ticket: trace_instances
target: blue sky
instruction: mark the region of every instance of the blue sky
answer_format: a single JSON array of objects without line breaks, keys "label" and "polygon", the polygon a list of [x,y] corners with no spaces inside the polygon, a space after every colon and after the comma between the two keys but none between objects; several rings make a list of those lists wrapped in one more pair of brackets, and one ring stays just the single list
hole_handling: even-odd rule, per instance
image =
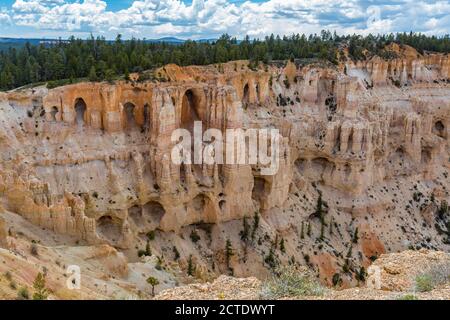
[{"label": "blue sky", "polygon": [[40,37],[49,38],[60,37],[64,38],[73,35],[85,38],[91,33],[112,39],[120,32],[124,37],[155,38],[174,36],[187,39],[212,38],[225,33],[242,38],[246,35],[252,37],[263,37],[271,34],[316,33],[323,29],[336,31],[340,34],[357,33],[361,34],[412,31],[441,35],[450,33],[450,0],[294,0],[160,0],[0,0],[0,37]]}]

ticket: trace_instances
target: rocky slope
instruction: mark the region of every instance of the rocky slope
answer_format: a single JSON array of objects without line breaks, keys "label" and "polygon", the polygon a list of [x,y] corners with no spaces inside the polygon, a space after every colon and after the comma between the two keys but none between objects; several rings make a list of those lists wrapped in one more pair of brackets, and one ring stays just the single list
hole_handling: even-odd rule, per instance
[{"label": "rocky slope", "polygon": [[[85,270],[85,255],[93,256],[93,277],[107,277],[99,286],[113,286],[104,292],[89,287],[91,297],[105,297],[115,290],[119,296],[124,289],[130,295],[149,295],[145,279],[152,274],[161,281],[157,291],[180,284],[213,279],[222,274],[265,279],[279,264],[305,264],[318,273],[325,284],[338,284],[343,288],[356,285],[358,276],[381,254],[423,248],[448,252],[450,248],[449,196],[450,56],[438,54],[420,55],[410,47],[393,47],[399,57],[389,61],[374,57],[367,61],[354,62],[345,59],[337,66],[291,62],[274,63],[250,69],[247,60],[203,67],[181,67],[169,65],[154,72],[152,81],[134,80],[114,83],[81,83],[48,90],[42,87],[0,94],[0,197],[2,205],[0,223],[0,245],[14,254],[14,245],[25,256],[32,242],[43,245],[51,261],[59,255]],[[194,120],[200,120],[204,128],[214,128],[224,133],[227,129],[278,128],[282,136],[279,169],[275,175],[264,175],[257,165],[176,165],[170,160],[172,147],[171,132],[180,127],[192,130]],[[120,270],[114,283],[110,278],[110,263]],[[6,269],[13,268],[13,256],[9,256]],[[44,263],[31,257],[31,265]]]},{"label": "rocky slope", "polygon": [[[423,249],[419,251],[405,251],[399,254],[384,254],[372,265],[381,269],[383,274],[381,281],[381,288],[377,288],[371,285],[341,290],[325,289],[323,295],[317,296],[287,296],[283,299],[318,300],[391,300],[405,299],[405,297],[414,297],[419,300],[450,300],[450,278],[447,284],[443,284],[427,292],[420,292],[415,289],[415,277],[423,272],[425,266],[443,268],[447,268],[447,278],[450,266],[450,255],[447,253],[430,251]],[[165,290],[154,298],[161,300],[225,300],[229,299],[246,300],[256,300],[261,298],[262,282],[253,277],[243,279],[239,279],[228,276],[221,276],[210,283],[196,284]],[[368,282],[374,281],[375,275],[370,275]],[[405,280],[409,283],[405,286]]]}]

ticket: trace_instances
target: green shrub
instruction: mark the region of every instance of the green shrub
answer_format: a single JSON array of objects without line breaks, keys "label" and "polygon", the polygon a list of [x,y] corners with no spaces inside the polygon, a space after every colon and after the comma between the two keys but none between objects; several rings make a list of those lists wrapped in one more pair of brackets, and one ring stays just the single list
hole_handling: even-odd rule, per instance
[{"label": "green shrub", "polygon": [[356,271],[355,277],[358,282],[365,282],[367,274],[367,273],[364,267],[362,265],[357,273]]},{"label": "green shrub", "polygon": [[231,242],[229,239],[227,239],[225,249],[226,261],[227,267],[230,271],[231,267],[230,265],[231,259],[231,258],[234,254]]},{"label": "green shrub", "polygon": [[47,88],[49,89],[53,89],[62,86],[68,85],[74,82],[69,79],[62,79],[60,80],[49,81],[47,84]]},{"label": "green shrub", "polygon": [[260,220],[259,214],[256,210],[255,212],[253,222],[253,224],[251,236],[252,241],[255,237],[257,230],[259,226]]},{"label": "green shrub", "polygon": [[155,266],[155,269],[160,271],[163,270],[163,265],[164,261],[162,256],[158,256],[157,258],[157,262]]},{"label": "green shrub", "polygon": [[146,251],[141,249],[142,250],[138,250],[138,257],[142,257],[146,255]]},{"label": "green shrub", "polygon": [[149,243],[148,239],[146,245],[145,250],[138,250],[138,257],[148,256],[152,256],[152,251],[150,245],[150,241]]},{"label": "green shrub", "polygon": [[264,261],[271,269],[275,269],[277,265],[277,261],[273,251],[273,248],[270,248],[269,253],[264,257]]},{"label": "green shrub", "polygon": [[418,297],[413,294],[407,294],[402,296],[401,296],[396,299],[398,300],[419,300]]},{"label": "green shrub", "polygon": [[450,262],[446,261],[432,266],[430,267],[421,274],[418,275],[415,279],[415,289],[420,292],[427,292],[432,290],[436,287],[450,282]]},{"label": "green shrub", "polygon": [[282,238],[280,242],[280,251],[283,253],[287,252],[286,251],[284,238]]},{"label": "green shrub", "polygon": [[355,244],[357,244],[359,239],[358,231],[359,233],[358,227],[357,227],[354,232],[353,236],[352,237],[352,242]]},{"label": "green shrub", "polygon": [[12,274],[8,271],[4,273],[5,278],[9,281],[13,280],[12,279]]},{"label": "green shrub", "polygon": [[153,277],[149,277],[146,281],[150,286],[151,284],[152,290],[152,296],[155,296],[155,290],[154,292],[155,286],[156,286],[160,284],[159,280],[157,278]]},{"label": "green shrub", "polygon": [[146,247],[145,251],[147,256],[151,256],[152,254],[151,248],[150,246],[150,242],[148,241],[147,240]]},{"label": "green shrub", "polygon": [[262,299],[278,299],[284,297],[316,296],[322,296],[324,292],[324,289],[313,274],[308,270],[304,268],[303,269],[299,269],[293,266],[285,266],[278,269],[273,277],[263,283],[260,295]]},{"label": "green shrub", "polygon": [[46,285],[45,274],[41,273],[38,273],[33,283],[34,292],[33,296],[33,300],[47,300],[49,294],[49,290],[46,287]]},{"label": "green shrub", "polygon": [[146,234],[148,239],[148,240],[153,241],[155,238],[155,231],[153,230],[151,231]]},{"label": "green shrub", "polygon": [[247,217],[244,217],[243,220],[243,230],[241,230],[239,234],[242,241],[246,242],[248,239],[249,234],[250,230],[250,227],[247,221]]},{"label": "green shrub", "polygon": [[25,287],[23,287],[19,289],[18,294],[18,299],[21,300],[28,300],[30,299],[30,295],[28,289]]},{"label": "green shrub", "polygon": [[418,275],[415,280],[416,290],[419,292],[428,292],[434,289],[434,287],[433,280],[431,276],[427,274],[421,274],[423,275]]},{"label": "green shrub", "polygon": [[12,290],[16,290],[17,288],[16,283],[13,281],[12,280],[9,284],[9,285]]},{"label": "green shrub", "polygon": [[302,220],[301,225],[301,234],[300,238],[303,239],[304,239],[304,223]]},{"label": "green shrub", "polygon": [[32,243],[30,247],[30,253],[34,256],[38,256],[38,249],[35,243]]},{"label": "green shrub", "polygon": [[188,261],[188,268],[187,272],[189,276],[194,276],[195,270],[195,266],[193,262],[192,255],[190,255]]},{"label": "green shrub", "polygon": [[339,273],[335,273],[332,278],[332,282],[334,287],[338,287],[342,285],[342,281],[343,282],[341,277]]},{"label": "green shrub", "polygon": [[201,239],[197,232],[195,231],[197,230],[192,230],[190,236],[190,237],[192,241],[192,242],[196,243],[197,242]]},{"label": "green shrub", "polygon": [[180,254],[177,248],[175,247],[177,246],[173,246],[174,260],[177,261],[179,260],[180,256]]}]

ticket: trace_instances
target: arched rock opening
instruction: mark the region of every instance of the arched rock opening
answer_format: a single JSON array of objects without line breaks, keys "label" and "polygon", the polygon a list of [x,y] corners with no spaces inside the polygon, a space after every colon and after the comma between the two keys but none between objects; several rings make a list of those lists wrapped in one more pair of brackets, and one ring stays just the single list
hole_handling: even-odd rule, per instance
[{"label": "arched rock opening", "polygon": [[200,223],[213,223],[217,222],[217,212],[216,207],[209,197],[207,195],[200,193],[190,201],[187,207],[187,214],[188,212],[187,221],[189,224]]},{"label": "arched rock opening", "polygon": [[260,100],[260,87],[258,82],[256,85],[256,98],[259,103]]},{"label": "arched rock opening", "polygon": [[207,199],[205,195],[201,194],[199,194],[192,200],[192,204],[193,208],[194,209],[200,212],[204,212],[202,211],[204,210],[208,199]]},{"label": "arched rock opening", "polygon": [[308,161],[306,159],[300,158],[295,161],[295,167],[297,168],[298,174],[299,172],[302,176],[303,175],[307,167],[307,165]]},{"label": "arched rock opening", "polygon": [[249,85],[247,84],[245,84],[243,90],[242,104],[244,109],[247,109],[249,102],[250,99],[249,98],[250,93],[249,92]]},{"label": "arched rock opening", "polygon": [[442,138],[445,138],[446,133],[445,128],[445,126],[442,121],[438,120],[440,121],[435,122],[434,126],[433,127],[433,133],[438,136]]},{"label": "arched rock opening", "polygon": [[346,163],[343,168],[344,172],[344,175],[347,177],[349,177],[351,173],[351,169],[352,171],[350,164],[348,163]]},{"label": "arched rock opening", "polygon": [[421,151],[421,163],[423,164],[427,164],[431,162],[432,158],[432,149],[427,147],[423,147]]},{"label": "arched rock opening", "polygon": [[391,175],[401,175],[406,174],[408,169],[410,169],[411,162],[409,157],[405,150],[404,150],[403,146],[399,146],[396,150],[389,155],[388,160],[388,164],[387,168],[391,173]]},{"label": "arched rock opening", "polygon": [[116,242],[120,239],[121,235],[121,225],[110,216],[102,216],[102,217],[98,219],[96,224],[96,228],[98,235],[104,239],[112,242]]},{"label": "arched rock opening", "polygon": [[137,125],[135,117],[135,110],[136,108],[134,104],[129,102],[127,102],[124,106],[124,113],[125,111],[127,129],[132,129],[137,127]]},{"label": "arched rock opening", "polygon": [[161,220],[165,214],[165,210],[161,204],[155,201],[151,201],[142,206],[136,205],[128,209],[128,213],[129,221],[132,222],[132,226],[139,232],[146,232],[154,230],[159,228]]},{"label": "arched rock opening", "polygon": [[149,202],[143,206],[142,211],[143,218],[146,226],[151,229],[155,229],[159,228],[160,224],[161,221],[165,213],[165,210],[163,206],[159,203],[155,201],[151,201]]},{"label": "arched rock opening", "polygon": [[187,169],[184,163],[181,163],[180,168],[180,183],[184,184],[186,181],[186,169]]},{"label": "arched rock opening", "polygon": [[128,216],[131,221],[134,222],[135,225],[139,225],[143,223],[142,209],[141,207],[136,205],[128,209]]},{"label": "arched rock opening", "polygon": [[57,121],[56,116],[58,113],[58,108],[55,106],[54,105],[51,109],[50,114],[51,118],[51,122],[52,121],[56,122]]},{"label": "arched rock opening", "polygon": [[188,89],[183,96],[182,101],[181,120],[180,127],[189,130],[192,134],[193,130],[195,121],[201,121],[199,113],[199,98],[194,93],[192,89]]},{"label": "arched rock opening", "polygon": [[258,177],[254,177],[254,184],[252,192],[252,199],[258,202],[261,202],[264,198],[266,195],[267,190],[268,186],[266,181],[264,178]]},{"label": "arched rock opening", "polygon": [[347,146],[347,150],[346,151],[348,152],[352,152],[353,148],[353,133],[354,135],[353,129],[348,138]]},{"label": "arched rock opening", "polygon": [[75,109],[76,117],[75,119],[77,124],[80,125],[84,125],[86,119],[85,115],[87,108],[87,106],[85,102],[82,98],[77,98],[75,102]]},{"label": "arched rock opening", "polygon": [[220,210],[223,210],[221,211],[225,210],[226,206],[226,201],[224,200],[220,200],[219,202],[219,206]]},{"label": "arched rock opening", "polygon": [[151,127],[151,111],[150,106],[147,102],[144,106],[144,120],[143,129],[144,131],[148,131]]},{"label": "arched rock opening", "polygon": [[335,167],[333,166],[335,165],[328,160],[328,159],[321,157],[317,158],[316,158],[311,161],[311,172],[314,176],[314,180],[320,181],[323,180],[323,175],[325,171],[329,168]]}]

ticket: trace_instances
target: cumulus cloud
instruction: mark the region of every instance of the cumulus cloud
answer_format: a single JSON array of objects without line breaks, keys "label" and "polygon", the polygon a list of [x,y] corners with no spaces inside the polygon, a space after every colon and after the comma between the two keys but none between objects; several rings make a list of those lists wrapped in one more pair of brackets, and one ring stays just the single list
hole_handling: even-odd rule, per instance
[{"label": "cumulus cloud", "polygon": [[0,25],[10,25],[11,23],[11,19],[9,15],[5,13],[0,13]]},{"label": "cumulus cloud", "polygon": [[361,0],[268,0],[262,3],[250,0],[233,4],[233,0],[194,0],[189,5],[179,0],[134,0],[128,8],[117,11],[109,10],[107,0],[86,0],[74,2],[73,0],[16,0],[9,12],[0,14],[0,23],[7,20],[15,25],[28,27],[43,31],[47,30],[103,33],[111,37],[117,32],[132,34],[144,37],[167,35],[190,37],[212,37],[225,33],[240,37],[247,35],[254,37],[262,37],[269,34],[312,33],[325,29],[335,30],[340,33],[372,33],[407,31],[413,30],[428,33],[442,34],[449,33],[450,5],[449,1],[411,0],[385,0],[381,1]]}]

